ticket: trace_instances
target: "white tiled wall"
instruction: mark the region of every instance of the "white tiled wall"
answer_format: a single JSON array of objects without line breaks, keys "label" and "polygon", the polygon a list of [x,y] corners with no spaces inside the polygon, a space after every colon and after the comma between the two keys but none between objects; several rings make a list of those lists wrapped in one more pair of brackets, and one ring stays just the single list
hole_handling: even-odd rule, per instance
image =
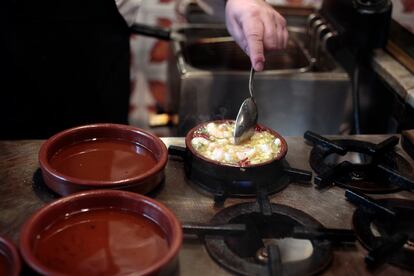
[{"label": "white tiled wall", "polygon": [[[131,37],[131,79],[132,89],[130,103],[130,113],[129,120],[130,124],[141,127],[147,128],[148,122],[148,112],[152,112],[155,108],[157,101],[161,106],[165,98],[166,88],[165,86],[167,66],[168,42],[142,36],[135,35]],[[143,0],[139,11],[137,17],[136,21],[150,25],[169,27],[175,20],[175,2],[172,0]]]}]

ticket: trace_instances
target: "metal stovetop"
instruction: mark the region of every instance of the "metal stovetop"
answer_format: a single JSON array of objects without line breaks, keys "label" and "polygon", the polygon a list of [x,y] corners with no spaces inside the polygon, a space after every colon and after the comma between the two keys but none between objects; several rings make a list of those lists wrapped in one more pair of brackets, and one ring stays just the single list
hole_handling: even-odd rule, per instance
[{"label": "metal stovetop", "polygon": [[[0,198],[0,235],[4,235],[17,242],[20,228],[23,223],[36,209],[55,198],[44,186],[38,184],[40,173],[37,158],[37,154],[42,141],[36,140],[28,141],[0,141]],[[170,157],[166,167],[166,179],[164,183],[148,195],[168,206],[177,216],[181,222],[193,222],[197,223],[208,222],[220,209],[242,202],[254,201],[255,199],[230,198],[226,200],[223,207],[215,207],[213,197],[196,189],[186,178],[183,167],[184,163],[178,158]],[[345,199],[344,190],[338,187],[334,187],[322,191],[315,189],[313,185],[293,183],[280,192],[270,196],[271,202],[285,205],[301,210],[314,217],[326,227],[352,229],[352,217],[355,207]],[[184,239],[179,258],[179,275],[230,275],[230,273],[218,265],[211,259],[202,243],[197,238]],[[322,274],[327,275],[371,275],[372,273],[367,270],[364,263],[364,257],[367,252],[357,241],[355,248],[342,247],[334,249],[334,257],[332,263]],[[288,149],[287,160],[292,167],[311,171],[308,161],[310,151],[312,146],[305,143],[303,137],[287,137]],[[412,273],[387,264],[375,271],[376,275],[411,275]],[[374,195],[375,198],[405,198],[414,200],[414,194],[405,191],[386,195]],[[390,135],[359,135],[351,138],[378,143]],[[184,146],[184,138],[162,138],[166,145],[175,145]],[[405,157],[414,167],[414,163],[404,151],[398,145],[397,152]]]}]

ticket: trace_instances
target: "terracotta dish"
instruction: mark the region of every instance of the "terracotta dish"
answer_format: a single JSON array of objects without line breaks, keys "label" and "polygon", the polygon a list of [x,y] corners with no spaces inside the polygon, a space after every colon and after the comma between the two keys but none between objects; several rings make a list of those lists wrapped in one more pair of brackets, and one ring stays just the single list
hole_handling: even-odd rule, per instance
[{"label": "terracotta dish", "polygon": [[5,275],[16,276],[20,275],[21,268],[21,264],[19,255],[17,249],[14,244],[10,241],[2,237],[0,237],[0,275]]},{"label": "terracotta dish", "polygon": [[[182,157],[184,160],[186,174],[192,180],[198,183],[206,189],[214,193],[220,188],[237,195],[248,194],[255,194],[258,186],[267,186],[270,179],[278,179],[285,175],[285,157],[287,153],[288,146],[284,138],[277,132],[258,123],[257,127],[267,131],[280,140],[280,151],[273,159],[257,164],[243,164],[243,166],[222,163],[205,157],[198,153],[192,145],[192,139],[198,135],[194,133],[210,122],[197,125],[187,133],[185,141],[186,148],[171,146],[169,148],[169,154],[172,155]],[[231,120],[220,120],[216,121],[211,121],[219,124],[224,122],[228,122]]]},{"label": "terracotta dish", "polygon": [[23,259],[34,271],[43,275],[156,275],[162,273],[171,273],[176,269],[178,253],[182,242],[182,232],[180,223],[172,212],[159,202],[142,195],[130,192],[117,190],[94,190],[74,194],[60,199],[47,205],[35,212],[23,226],[20,235],[20,248]]},{"label": "terracotta dish", "polygon": [[129,190],[140,193],[148,193],[164,180],[164,170],[167,160],[167,150],[163,142],[156,136],[141,129],[125,125],[111,124],[95,124],[82,126],[66,130],[53,136],[44,143],[39,152],[39,161],[43,178],[47,186],[60,195],[66,195],[83,190],[108,188]]}]

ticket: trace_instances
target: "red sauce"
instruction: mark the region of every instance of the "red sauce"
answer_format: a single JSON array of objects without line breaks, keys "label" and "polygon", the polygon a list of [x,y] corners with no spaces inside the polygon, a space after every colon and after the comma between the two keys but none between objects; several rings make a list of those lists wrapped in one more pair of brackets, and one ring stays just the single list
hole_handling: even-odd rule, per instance
[{"label": "red sauce", "polygon": [[168,250],[168,242],[165,234],[159,226],[148,218],[129,212],[113,209],[96,209],[69,215],[58,220],[40,234],[34,243],[34,255],[46,266],[62,273],[74,275],[127,275],[141,271],[154,263],[166,254]]},{"label": "red sauce", "polygon": [[0,251],[0,276],[5,276],[9,274],[10,263],[8,259],[3,253],[4,252]]},{"label": "red sauce", "polygon": [[152,153],[147,149],[137,144],[122,140],[110,139],[99,139],[97,140],[90,140],[84,141],[64,147],[51,158],[51,163],[52,167],[61,173],[68,176],[87,180],[106,181],[116,181],[136,176],[142,174],[155,166],[157,161]]}]

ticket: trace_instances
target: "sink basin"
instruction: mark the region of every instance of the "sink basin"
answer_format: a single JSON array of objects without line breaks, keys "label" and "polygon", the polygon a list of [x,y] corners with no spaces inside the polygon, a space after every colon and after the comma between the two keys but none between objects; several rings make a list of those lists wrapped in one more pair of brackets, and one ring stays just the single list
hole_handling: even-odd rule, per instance
[{"label": "sink basin", "polygon": [[[208,70],[221,71],[225,70],[238,71],[245,71],[249,70],[251,66],[249,57],[244,52],[234,41],[224,41],[211,39],[211,40],[201,43],[195,43],[189,44],[181,43],[183,58],[188,65],[199,70]],[[293,38],[289,39],[287,49],[280,51],[274,51],[266,53],[266,61],[264,70],[287,70],[289,69],[301,71],[310,71],[311,63],[310,57],[301,48]]]},{"label": "sink basin", "polygon": [[[327,53],[320,53],[317,60],[311,57],[308,50],[305,46],[307,38],[304,28],[292,27],[289,31],[289,38],[288,48],[283,51],[266,53],[266,59],[265,70],[255,75],[255,95],[259,110],[259,123],[274,129],[283,135],[302,135],[307,130],[312,130],[322,134],[337,134],[346,118],[346,102],[349,92],[350,84],[348,76]],[[205,121],[221,119],[235,119],[241,103],[248,95],[248,81],[250,65],[250,60],[238,46],[231,40],[224,41],[211,39],[200,42],[172,42],[170,59],[168,65],[168,76],[169,94],[167,111],[179,114],[178,135],[184,135],[194,126]],[[225,26],[219,24],[209,25],[198,24],[177,27],[178,31],[188,35],[203,31],[207,34],[209,30],[219,37],[226,36]]]}]

